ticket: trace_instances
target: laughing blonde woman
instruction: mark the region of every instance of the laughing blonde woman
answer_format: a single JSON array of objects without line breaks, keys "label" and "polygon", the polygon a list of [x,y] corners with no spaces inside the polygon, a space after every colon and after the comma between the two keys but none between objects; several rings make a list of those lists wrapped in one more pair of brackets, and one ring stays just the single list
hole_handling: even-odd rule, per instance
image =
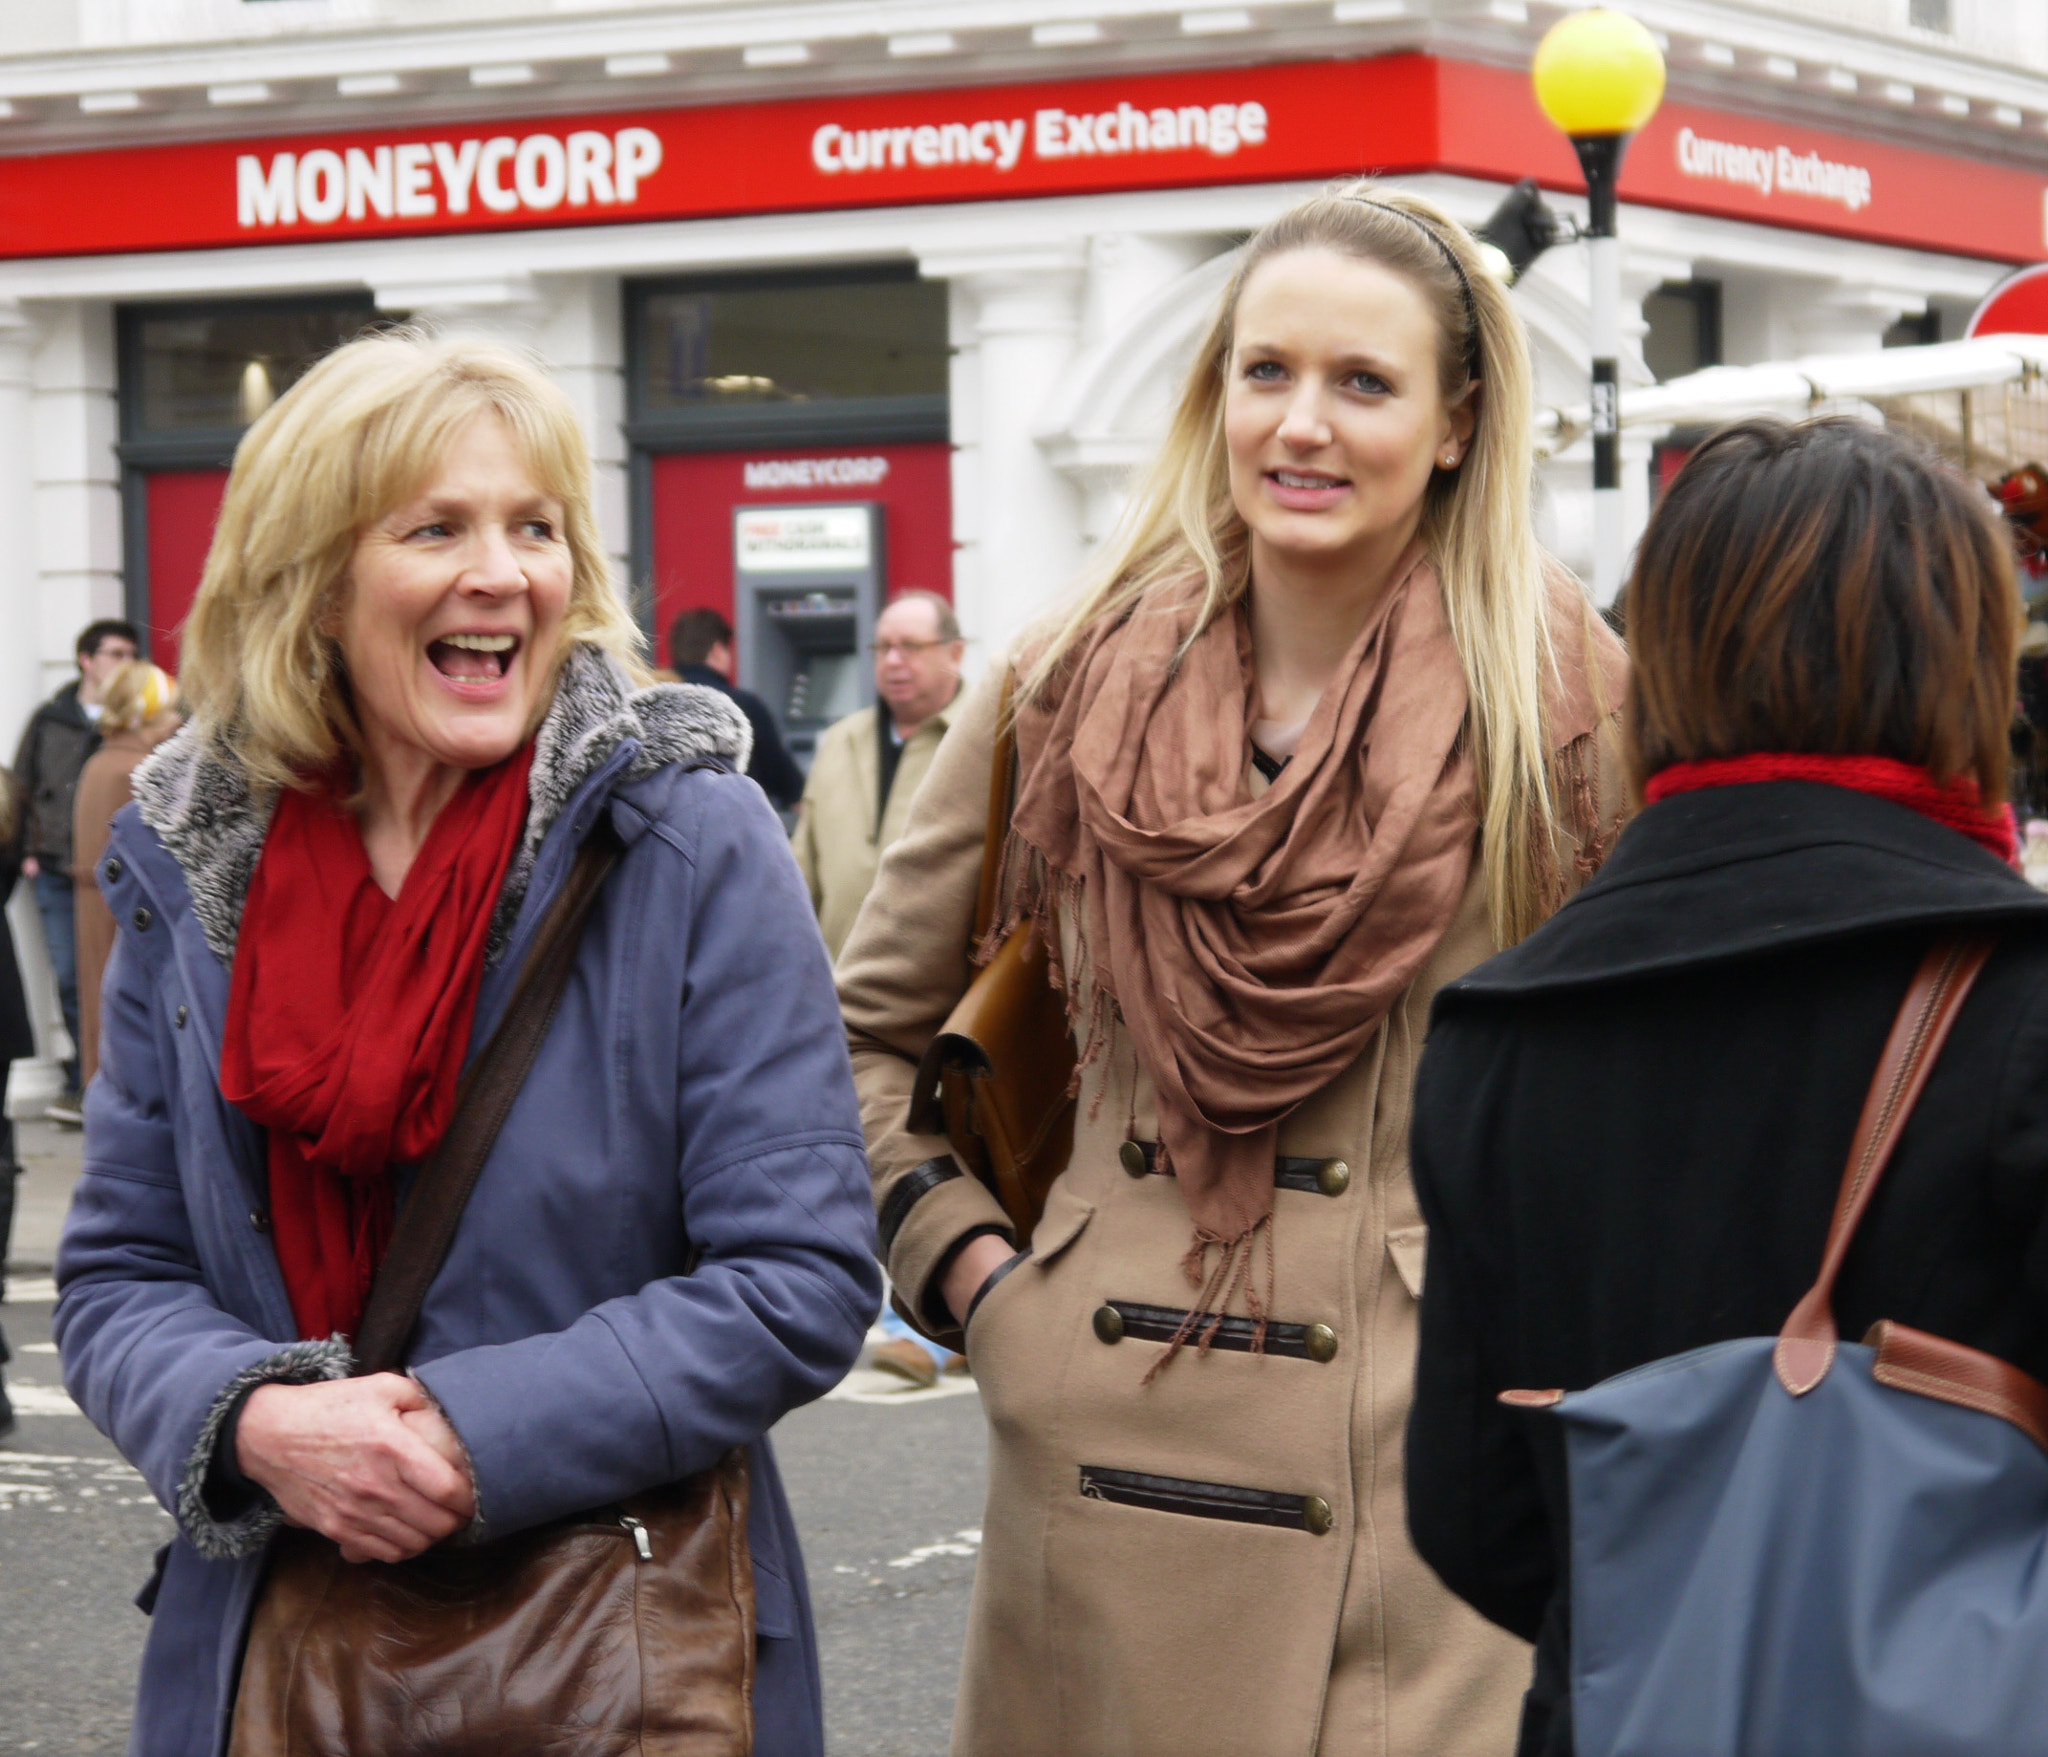
[{"label": "laughing blonde woman", "polygon": [[1022,1254],[992,1196],[904,1117],[916,1060],[975,974],[969,941],[1004,678],[1000,667],[963,709],[839,964],[891,1278],[932,1336],[968,1350],[992,1425],[989,1501],[953,1749],[965,1757],[1307,1757],[1368,1751],[1438,1757],[1511,1751],[1529,1651],[1454,1600],[1409,1546],[1400,1475],[1425,1240],[1405,1161],[1409,1094],[1431,998],[1442,984],[1532,930],[1597,863],[1619,824],[1623,782],[1608,750],[1624,677],[1618,646],[1531,532],[1530,378],[1523,327],[1458,224],[1417,197],[1360,185],[1301,204],[1251,239],[1192,369],[1161,456],[1082,598],[1012,655],[1020,775],[1005,861],[1007,922],[1037,921],[1054,949],[1081,1067],[1074,1152]]}]

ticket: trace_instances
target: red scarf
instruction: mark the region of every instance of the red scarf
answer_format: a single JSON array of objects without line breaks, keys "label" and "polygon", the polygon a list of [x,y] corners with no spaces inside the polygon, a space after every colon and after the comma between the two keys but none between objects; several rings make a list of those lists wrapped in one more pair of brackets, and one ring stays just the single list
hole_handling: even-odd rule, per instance
[{"label": "red scarf", "polygon": [[377,887],[358,826],[336,786],[281,794],[245,903],[233,966],[220,1074],[224,1096],[268,1132],[269,1194],[275,1247],[302,1338],[354,1334],[393,1227],[395,1167],[424,1160],[447,1128],[468,1046],[493,906],[525,822],[531,744],[509,761],[469,777],[439,814],[394,900]]},{"label": "red scarf", "polygon": [[1651,776],[1644,786],[1645,802],[1653,804],[1674,794],[1739,783],[1791,780],[1831,784],[1876,796],[1916,811],[1965,836],[2009,864],[2017,864],[2019,843],[2015,817],[2011,806],[1985,807],[1976,782],[1964,776],[1947,783],[1938,782],[1927,769],[1882,756],[1785,753],[1748,753],[1743,755],[1674,764]]}]

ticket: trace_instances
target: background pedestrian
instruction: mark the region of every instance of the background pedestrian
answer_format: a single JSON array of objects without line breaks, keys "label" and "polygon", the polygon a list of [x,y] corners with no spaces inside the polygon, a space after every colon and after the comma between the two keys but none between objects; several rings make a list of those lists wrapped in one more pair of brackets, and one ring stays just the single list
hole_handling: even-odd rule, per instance
[{"label": "background pedestrian", "polygon": [[104,687],[98,746],[81,771],[75,791],[72,848],[80,1033],[81,1091],[97,1072],[101,984],[115,934],[115,923],[98,888],[96,871],[114,816],[132,797],[132,774],[138,765],[181,726],[175,680],[148,661],[134,660],[115,668]]},{"label": "background pedestrian", "polygon": [[82,1035],[79,1013],[72,865],[73,804],[77,780],[97,744],[104,687],[116,668],[138,657],[141,642],[133,625],[115,618],[88,624],[75,642],[79,678],[63,686],[31,716],[17,753],[14,773],[26,796],[22,872],[31,882],[72,1051],[64,1063],[66,1090],[45,1112],[54,1120],[76,1127],[81,1120],[79,1047]]},{"label": "background pedestrian", "polygon": [[669,645],[675,680],[721,691],[739,706],[751,725],[754,739],[745,769],[781,811],[795,809],[804,789],[804,775],[788,752],[774,710],[757,694],[733,684],[733,629],[724,615],[715,609],[699,608],[681,613],[669,626]]},{"label": "background pedestrian", "polygon": [[[833,724],[820,740],[792,842],[829,950],[836,957],[875,879],[881,857],[909,823],[912,802],[947,728],[960,689],[964,644],[952,605],[936,594],[913,589],[896,595],[878,616],[873,647],[878,702]],[[920,1387],[934,1386],[941,1372],[968,1370],[964,1354],[923,1337],[885,1303],[879,1322],[887,1336],[868,1351],[868,1364]]]},{"label": "background pedestrian", "polygon": [[[280,399],[243,438],[182,652],[193,723],[143,765],[97,870],[120,929],[106,979],[102,1074],[88,1098],[84,1168],[58,1257],[56,1329],[69,1390],[179,1521],[162,1560],[130,1751],[153,1757],[221,1750],[252,1667],[237,1663],[281,1527],[298,1528],[284,1561],[398,1563],[461,1530],[486,1541],[582,1521],[609,1536],[589,1565],[674,1562],[618,1517],[619,1502],[713,1469],[742,1447],[749,1495],[755,1749],[800,1757],[823,1748],[817,1660],[801,1561],[766,1430],[839,1379],[856,1355],[879,1290],[856,1113],[830,980],[772,810],[736,769],[746,722],[722,694],[637,683],[636,632],[612,584],[590,504],[590,463],[576,411],[552,380],[517,355],[387,333],[337,349]],[[617,839],[616,861],[574,946],[564,991],[400,1353],[406,1370],[350,1378],[360,1320],[386,1250],[411,1238],[395,1167],[432,1165],[473,1043],[489,1039],[591,835]],[[745,1583],[683,1611],[633,1592],[614,1622],[518,1602],[543,1630],[519,1660],[401,1706],[415,1719],[499,1717],[493,1750],[559,1744],[560,1724],[514,1726],[523,1701],[640,1678],[639,1616],[661,1618],[654,1647],[689,1652],[695,1617],[744,1611]],[[481,1544],[458,1572],[498,1576],[525,1552]],[[320,1702],[261,1667],[273,1695],[317,1713]],[[322,1684],[374,1690],[392,1655],[378,1644],[379,1669]],[[370,1609],[359,1643],[406,1634]],[[336,1641],[318,1598],[305,1638]]]},{"label": "background pedestrian", "polygon": [[[1408,1467],[1411,1531],[1423,1556],[1467,1603],[1538,1646],[1519,1750],[1527,1757],[1572,1752],[1570,1555],[1562,1429],[1496,1402],[1504,1388],[1584,1388],[1638,1365],[1727,1339],[1775,1334],[1815,1278],[1852,1135],[1909,978],[1937,934],[1992,932],[1999,943],[1960,1014],[1850,1251],[1834,1302],[1844,1337],[1886,1317],[2048,1373],[2048,904],[2012,869],[2013,829],[2005,798],[2020,612],[2009,542],[1980,490],[1883,429],[1847,420],[1739,423],[1704,442],[1667,490],[1646,533],[1626,596],[1634,672],[1626,722],[1631,775],[1650,801],[1597,878],[1525,943],[1442,991],[1416,1094],[1413,1165],[1431,1233]],[[1888,1533],[1872,1532],[1874,1581]]]},{"label": "background pedestrian", "polygon": [[916,793],[951,722],[951,712],[960,691],[964,644],[952,605],[936,593],[914,590],[896,594],[877,619],[873,647],[878,702],[837,721],[820,737],[792,840],[828,949],[836,958],[876,877],[881,854],[903,834]]},{"label": "background pedestrian", "polygon": [[[1601,756],[1623,680],[1618,647],[1530,530],[1529,363],[1521,321],[1464,230],[1428,201],[1365,185],[1300,204],[1253,237],[1193,363],[1163,451],[1080,601],[963,702],[839,963],[893,1286],[935,1339],[968,1347],[990,1422],[989,1498],[953,1746],[960,1757],[1383,1751],[1395,1757],[1498,1757],[1512,1745],[1528,1650],[1457,1603],[1405,1543],[1397,1456],[1412,1366],[1422,1239],[1402,1139],[1424,1015],[1436,988],[1531,929],[1599,858],[1623,804],[1618,756]],[[1053,950],[1081,1069],[1072,1154],[1023,1253],[997,1199],[904,1117],[917,1062],[968,986],[1000,703],[1013,680],[1018,771],[1001,930],[1031,920]]]}]

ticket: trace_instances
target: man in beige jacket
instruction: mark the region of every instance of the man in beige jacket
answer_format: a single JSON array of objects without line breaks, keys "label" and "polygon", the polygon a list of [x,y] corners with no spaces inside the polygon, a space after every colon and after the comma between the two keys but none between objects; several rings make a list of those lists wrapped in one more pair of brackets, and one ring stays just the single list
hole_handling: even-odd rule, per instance
[{"label": "man in beige jacket", "polygon": [[[906,829],[912,800],[945,733],[960,687],[964,645],[951,603],[928,591],[907,591],[893,598],[877,620],[874,643],[878,703],[834,723],[820,740],[800,806],[792,843],[829,949],[835,960],[873,883],[882,853]],[[965,1371],[965,1357],[926,1341],[885,1305],[881,1322],[889,1337],[869,1350],[866,1364],[928,1388],[944,1370]]]},{"label": "man in beige jacket", "polygon": [[914,795],[947,728],[949,713],[959,692],[964,645],[952,605],[933,592],[909,591],[894,596],[877,620],[873,647],[878,702],[833,724],[821,737],[798,810],[792,845],[806,881],[828,950],[835,959],[873,882],[884,850],[904,831]]}]

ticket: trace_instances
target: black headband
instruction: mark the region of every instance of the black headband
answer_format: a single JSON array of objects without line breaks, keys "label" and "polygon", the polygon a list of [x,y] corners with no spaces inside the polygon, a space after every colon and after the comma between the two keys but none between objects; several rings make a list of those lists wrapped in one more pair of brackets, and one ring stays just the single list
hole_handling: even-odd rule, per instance
[{"label": "black headband", "polygon": [[1480,379],[1479,335],[1480,331],[1475,299],[1467,272],[1456,251],[1435,227],[1410,211],[1363,196],[1353,195],[1344,198],[1406,219],[1425,233],[1441,252],[1458,280],[1468,320],[1468,341],[1466,351],[1468,381]]}]

